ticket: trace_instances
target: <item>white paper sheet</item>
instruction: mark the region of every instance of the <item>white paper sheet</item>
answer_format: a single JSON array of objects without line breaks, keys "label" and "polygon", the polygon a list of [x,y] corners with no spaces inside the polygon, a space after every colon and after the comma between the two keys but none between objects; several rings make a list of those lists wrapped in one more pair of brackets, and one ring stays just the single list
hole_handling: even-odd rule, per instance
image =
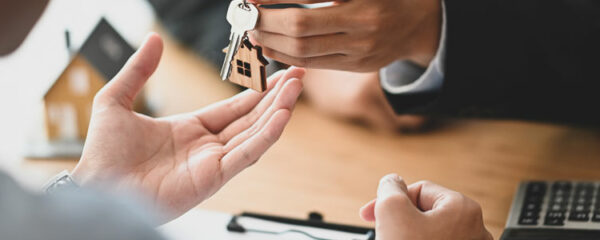
[{"label": "white paper sheet", "polygon": [[[236,233],[228,232],[226,227],[232,217],[230,214],[194,209],[181,217],[171,222],[160,227],[159,230],[166,238],[174,240],[270,240],[274,239],[283,240],[313,240],[305,235],[297,233],[289,233],[277,235],[266,234],[250,232],[244,233]],[[237,222],[247,229],[256,229],[277,232],[281,232],[293,229],[303,231],[319,238],[337,240],[366,240],[367,236],[359,234],[354,234],[329,230],[291,225],[251,218],[245,217],[239,217]]]}]

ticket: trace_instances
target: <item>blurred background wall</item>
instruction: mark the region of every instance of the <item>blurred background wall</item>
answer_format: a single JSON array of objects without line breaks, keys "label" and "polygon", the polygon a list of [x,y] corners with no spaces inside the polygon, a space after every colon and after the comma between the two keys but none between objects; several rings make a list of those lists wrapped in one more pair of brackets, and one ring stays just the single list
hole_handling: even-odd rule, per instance
[{"label": "blurred background wall", "polygon": [[137,48],[154,23],[154,16],[150,5],[144,0],[105,0],[101,1],[81,0],[52,0],[41,18],[28,37],[18,50],[7,56],[0,58],[0,124],[0,168],[9,168],[16,165],[14,161],[20,161],[20,154],[27,139],[39,138],[42,131],[42,122],[41,100],[43,95],[69,62],[69,54],[65,42],[65,30],[69,29],[71,41],[71,49],[77,51],[101,17],[105,17],[130,44]]}]

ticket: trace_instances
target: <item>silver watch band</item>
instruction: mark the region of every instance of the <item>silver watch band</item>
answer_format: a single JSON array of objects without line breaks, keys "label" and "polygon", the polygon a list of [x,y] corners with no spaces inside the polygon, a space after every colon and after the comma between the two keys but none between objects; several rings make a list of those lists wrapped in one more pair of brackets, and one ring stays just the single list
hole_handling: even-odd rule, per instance
[{"label": "silver watch band", "polygon": [[72,189],[80,187],[76,184],[67,170],[64,170],[51,179],[49,181],[43,188],[43,191],[47,194],[51,194],[61,190]]}]

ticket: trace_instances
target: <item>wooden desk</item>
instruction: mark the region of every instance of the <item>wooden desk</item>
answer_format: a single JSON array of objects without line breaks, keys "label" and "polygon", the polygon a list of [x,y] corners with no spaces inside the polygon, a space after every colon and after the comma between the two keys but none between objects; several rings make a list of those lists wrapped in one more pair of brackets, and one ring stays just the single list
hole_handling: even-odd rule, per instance
[{"label": "wooden desk", "polygon": [[[389,135],[373,132],[358,126],[323,116],[305,104],[300,102],[281,140],[271,148],[258,163],[235,178],[213,197],[198,207],[234,213],[245,210],[304,218],[308,212],[315,210],[322,212],[328,221],[364,225],[369,225],[358,218],[358,208],[375,196],[378,179],[386,174],[394,172],[402,175],[410,183],[423,179],[427,179],[463,193],[482,204],[486,225],[497,239],[501,234],[516,186],[522,179],[600,179],[600,134],[584,130],[530,123],[491,121],[469,121],[452,123],[436,131],[425,134],[403,135]],[[195,110],[210,103],[232,96],[236,91],[232,85],[219,79],[216,71],[187,50],[175,44],[173,40],[166,38],[166,46],[162,62],[155,76],[148,85],[148,94],[155,102],[161,116]],[[24,161],[23,167],[48,177],[62,169],[74,167],[74,161],[38,161]]]}]

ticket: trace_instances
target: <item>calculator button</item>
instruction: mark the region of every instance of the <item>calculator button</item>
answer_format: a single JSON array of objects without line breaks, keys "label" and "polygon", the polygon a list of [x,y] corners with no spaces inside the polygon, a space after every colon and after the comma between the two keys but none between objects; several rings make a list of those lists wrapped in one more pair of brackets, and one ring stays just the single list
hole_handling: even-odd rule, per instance
[{"label": "calculator button", "polygon": [[564,219],[565,217],[565,212],[561,211],[548,211],[546,215],[546,218],[559,219]]},{"label": "calculator button", "polygon": [[561,204],[557,203],[552,203],[548,205],[548,210],[551,211],[565,211],[567,208],[567,204],[565,203]]},{"label": "calculator button", "polygon": [[544,195],[526,195],[524,201],[524,202],[529,203],[541,203],[543,201],[544,197]]},{"label": "calculator button", "polygon": [[537,216],[536,218],[529,218],[525,217],[524,219],[523,217],[519,219],[519,224],[522,225],[537,225],[538,221],[538,220]]},{"label": "calculator button", "polygon": [[570,190],[561,189],[557,189],[557,190],[552,191],[551,197],[558,197],[560,196],[569,198],[567,197],[569,197],[571,192],[570,191]]},{"label": "calculator button", "polygon": [[582,204],[591,205],[592,200],[591,197],[587,198],[575,197],[573,201],[573,204]]},{"label": "calculator button", "polygon": [[588,221],[589,219],[589,212],[571,212],[569,216],[569,220],[572,221]]},{"label": "calculator button", "polygon": [[575,188],[578,189],[588,189],[593,191],[594,187],[594,184],[591,182],[582,182],[577,184],[576,184]]},{"label": "calculator button", "polygon": [[575,196],[580,197],[586,197],[591,198],[593,195],[593,189],[582,189],[580,190],[576,190],[575,192]]},{"label": "calculator button", "polygon": [[593,198],[594,192],[593,184],[587,183],[581,183],[576,186],[574,194],[574,201],[581,204],[586,203],[591,203]]},{"label": "calculator button", "polygon": [[555,208],[555,209],[552,210],[556,210],[556,206],[557,207],[560,206],[560,210],[566,209],[566,208],[568,205],[568,200],[563,198],[558,198],[560,199],[551,199],[548,204],[548,207]]},{"label": "calculator button", "polygon": [[546,215],[544,223],[545,225],[554,226],[559,226],[564,225],[565,216],[565,212],[559,211],[549,211]]},{"label": "calculator button", "polygon": [[533,218],[537,219],[539,216],[539,211],[523,211],[520,216],[522,218]]},{"label": "calculator button", "polygon": [[578,212],[589,212],[591,206],[586,204],[573,204],[571,208],[571,211]]},{"label": "calculator button", "polygon": [[541,204],[531,203],[526,203],[523,208],[523,211],[539,211],[541,207]]},{"label": "calculator button", "polygon": [[562,197],[567,199],[571,196],[571,192],[567,190],[560,189],[556,189],[558,190],[552,191],[550,196],[553,200],[555,198]]},{"label": "calculator button", "polygon": [[594,191],[594,188],[592,187],[587,187],[583,186],[585,187],[577,187],[575,188],[575,192],[579,194],[586,194],[593,195]]},{"label": "calculator button", "polygon": [[572,186],[571,182],[565,181],[558,181],[554,183],[553,182],[552,189],[555,190],[559,190],[570,191],[572,187]]},{"label": "calculator button", "polygon": [[595,222],[600,222],[600,212],[595,212],[592,217],[592,221]]},{"label": "calculator button", "polygon": [[527,195],[533,194],[540,195],[544,195],[546,191],[546,183],[544,182],[530,182],[527,187],[526,194],[527,192]]},{"label": "calculator button", "polygon": [[550,198],[550,202],[560,204],[566,204],[568,200],[568,197],[560,196],[553,196]]},{"label": "calculator button", "polygon": [[560,226],[564,225],[564,219],[552,218],[546,218],[544,222],[544,225],[553,226]]}]

